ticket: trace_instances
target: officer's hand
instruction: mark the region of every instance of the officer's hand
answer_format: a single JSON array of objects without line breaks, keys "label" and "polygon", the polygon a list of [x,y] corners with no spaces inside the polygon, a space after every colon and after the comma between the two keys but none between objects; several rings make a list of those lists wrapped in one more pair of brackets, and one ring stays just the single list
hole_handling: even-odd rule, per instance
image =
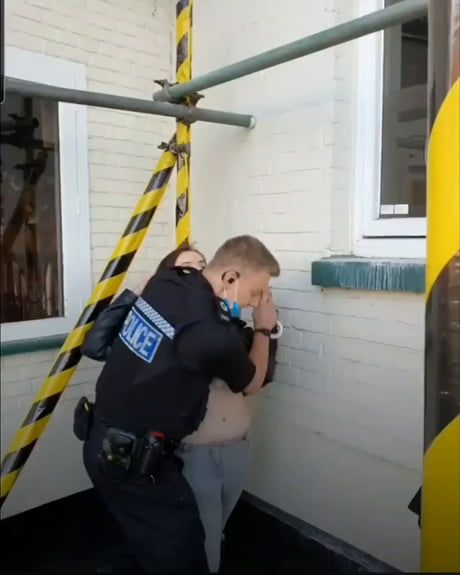
[{"label": "officer's hand", "polygon": [[271,331],[275,326],[277,322],[278,318],[278,313],[273,301],[271,294],[271,291],[262,298],[260,303],[258,307],[254,309],[253,317],[254,321],[254,325],[256,329],[267,329]]}]

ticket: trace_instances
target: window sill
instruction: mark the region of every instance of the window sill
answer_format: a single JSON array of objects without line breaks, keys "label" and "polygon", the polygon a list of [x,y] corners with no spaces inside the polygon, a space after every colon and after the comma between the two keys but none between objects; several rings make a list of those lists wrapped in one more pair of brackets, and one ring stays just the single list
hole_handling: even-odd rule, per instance
[{"label": "window sill", "polygon": [[65,341],[66,335],[57,335],[53,336],[42,337],[24,340],[20,340],[8,342],[1,342],[1,351],[0,356],[2,357],[21,354],[56,349],[60,348]]},{"label": "window sill", "polygon": [[339,288],[372,291],[424,293],[425,289],[425,260],[386,259],[347,257],[331,257],[312,262],[312,284],[324,288]]}]

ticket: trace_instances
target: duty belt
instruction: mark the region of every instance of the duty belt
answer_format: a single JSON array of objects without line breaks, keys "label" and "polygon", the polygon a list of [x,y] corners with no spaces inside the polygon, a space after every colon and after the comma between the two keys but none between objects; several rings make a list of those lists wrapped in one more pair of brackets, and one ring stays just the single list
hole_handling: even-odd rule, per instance
[{"label": "duty belt", "polygon": [[114,427],[106,427],[106,433],[102,443],[102,452],[99,457],[104,473],[114,478],[124,478],[131,470],[154,480],[164,461],[173,454],[179,444],[166,438],[165,434],[158,432],[148,432],[145,436],[140,438],[133,434]]}]

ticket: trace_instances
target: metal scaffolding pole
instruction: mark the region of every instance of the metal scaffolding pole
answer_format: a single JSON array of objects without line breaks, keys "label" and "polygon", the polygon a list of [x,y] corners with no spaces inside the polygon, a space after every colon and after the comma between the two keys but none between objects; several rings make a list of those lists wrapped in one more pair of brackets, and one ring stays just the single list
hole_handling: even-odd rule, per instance
[{"label": "metal scaffolding pole", "polygon": [[[177,125],[177,144],[178,148],[177,163],[176,204],[176,242],[178,246],[190,243],[190,197],[191,175],[190,169],[191,165],[191,127],[189,123],[178,120]],[[192,35],[193,13],[193,0],[179,0],[176,5],[176,72],[177,82],[184,83],[191,80],[192,76]],[[185,98],[185,104],[190,103]]]},{"label": "metal scaffolding pole", "polygon": [[425,443],[421,516],[422,540],[422,572],[445,573],[460,573],[460,104],[460,0],[429,0],[429,124],[427,210],[426,329],[425,348]]},{"label": "metal scaffolding pole", "polygon": [[186,83],[169,86],[167,90],[162,90],[154,95],[154,100],[161,101],[176,101],[202,90],[228,82],[286,62],[306,56],[392,26],[406,22],[426,14],[429,0],[405,0],[386,8],[295,41],[197,77]]},{"label": "metal scaffolding pole", "polygon": [[62,102],[105,108],[178,118],[189,122],[200,121],[249,128],[255,127],[256,123],[255,117],[251,115],[225,112],[174,104],[163,102],[157,102],[102,93],[68,89],[6,77],[5,82],[5,88],[7,92],[16,92],[24,95],[52,99]]}]

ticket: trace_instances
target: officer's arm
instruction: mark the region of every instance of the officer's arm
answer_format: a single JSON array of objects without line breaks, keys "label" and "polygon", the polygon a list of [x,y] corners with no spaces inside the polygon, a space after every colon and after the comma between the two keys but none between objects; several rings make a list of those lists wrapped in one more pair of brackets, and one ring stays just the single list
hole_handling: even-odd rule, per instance
[{"label": "officer's arm", "polygon": [[[268,355],[268,341],[258,343],[259,337],[253,338],[258,341],[252,347],[253,359],[249,354],[243,343],[239,330],[233,325],[215,321],[203,321],[184,328],[175,337],[175,348],[178,360],[189,370],[205,374],[211,378],[219,378],[226,382],[230,389],[237,394],[246,390],[250,385],[254,384],[261,388],[266,371]],[[264,356],[263,346],[267,347]]]},{"label": "officer's arm", "polygon": [[82,346],[82,354],[96,361],[105,361],[110,353],[112,345],[120,330],[131,308],[138,296],[133,292],[129,290],[124,290],[114,301],[113,303],[100,313],[92,328],[88,333]]}]

